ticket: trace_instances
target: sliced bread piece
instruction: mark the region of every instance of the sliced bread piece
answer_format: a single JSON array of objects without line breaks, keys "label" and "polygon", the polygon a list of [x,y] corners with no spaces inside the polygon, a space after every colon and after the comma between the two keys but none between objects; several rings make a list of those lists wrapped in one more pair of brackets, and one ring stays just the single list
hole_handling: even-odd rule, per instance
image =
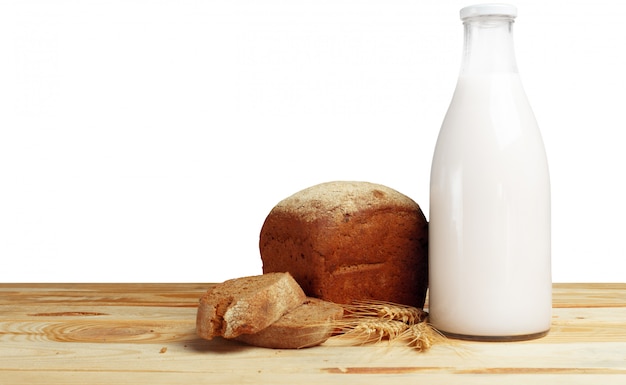
[{"label": "sliced bread piece", "polygon": [[196,321],[196,332],[201,338],[210,339],[217,336],[233,338],[243,334],[250,334],[259,332],[275,322],[288,312],[302,304],[306,299],[304,292],[290,274],[281,272],[233,279],[226,281],[211,288],[200,298]]},{"label": "sliced bread piece", "polygon": [[344,311],[342,306],[331,302],[309,297],[302,305],[291,311],[270,326],[254,334],[242,334],[235,339],[251,345],[268,348],[291,349],[309,347],[321,344],[331,336],[334,330],[333,321],[341,319]]}]

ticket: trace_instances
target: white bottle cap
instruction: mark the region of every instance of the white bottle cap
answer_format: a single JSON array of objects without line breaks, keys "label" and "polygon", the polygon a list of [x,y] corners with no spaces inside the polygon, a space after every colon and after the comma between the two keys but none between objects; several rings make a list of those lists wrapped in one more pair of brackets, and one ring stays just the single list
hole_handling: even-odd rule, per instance
[{"label": "white bottle cap", "polygon": [[479,4],[465,7],[460,10],[460,16],[461,20],[472,17],[487,16],[504,16],[514,18],[517,16],[517,10],[515,6],[507,4]]}]

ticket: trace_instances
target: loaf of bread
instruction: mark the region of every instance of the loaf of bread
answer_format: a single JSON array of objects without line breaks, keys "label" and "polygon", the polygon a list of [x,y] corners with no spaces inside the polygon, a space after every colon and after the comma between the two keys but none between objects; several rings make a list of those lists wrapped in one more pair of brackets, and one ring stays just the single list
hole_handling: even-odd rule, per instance
[{"label": "loaf of bread", "polygon": [[301,305],[306,299],[305,293],[289,273],[279,272],[274,273],[228,280],[211,288],[200,298],[196,320],[196,331],[199,336],[206,339],[211,339],[217,336],[228,338],[233,338],[243,334],[251,334],[256,333],[266,328],[278,320],[290,311]]},{"label": "loaf of bread", "polygon": [[289,271],[308,296],[348,305],[356,300],[376,300],[392,302],[421,308],[424,304],[428,282],[428,260],[427,256],[428,224],[418,204],[408,197],[386,186],[365,182],[336,181],[316,185],[298,192],[280,202],[270,211],[261,229],[259,244],[264,273]]},{"label": "loaf of bread", "polygon": [[333,333],[334,329],[333,322],[342,318],[344,311],[342,306],[315,298],[308,298],[303,304],[288,313],[271,325],[255,334],[242,334],[235,338],[250,345],[269,348],[290,349],[297,349],[319,345],[327,340]]}]

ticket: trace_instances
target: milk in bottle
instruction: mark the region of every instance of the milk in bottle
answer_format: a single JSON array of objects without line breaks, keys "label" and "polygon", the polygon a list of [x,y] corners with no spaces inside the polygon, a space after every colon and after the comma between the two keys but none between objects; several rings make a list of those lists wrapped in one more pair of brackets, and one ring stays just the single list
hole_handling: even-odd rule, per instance
[{"label": "milk in bottle", "polygon": [[488,4],[463,8],[460,13],[464,24],[465,36],[463,62],[455,92],[439,133],[431,170],[429,232],[429,308],[431,324],[443,333],[453,337],[482,340],[520,340],[541,337],[549,331],[551,319],[551,288],[550,183],[546,156],[541,135],[518,74],[513,47],[512,28],[516,13],[516,7],[500,4]]}]

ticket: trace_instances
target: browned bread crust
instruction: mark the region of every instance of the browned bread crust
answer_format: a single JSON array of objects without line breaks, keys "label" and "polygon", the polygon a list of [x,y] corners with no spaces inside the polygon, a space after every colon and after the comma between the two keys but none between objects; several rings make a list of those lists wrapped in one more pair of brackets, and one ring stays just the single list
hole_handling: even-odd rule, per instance
[{"label": "browned bread crust", "polygon": [[231,279],[211,288],[200,298],[196,321],[196,331],[199,336],[206,339],[211,339],[216,336],[231,338],[244,334],[256,333],[274,323],[289,311],[299,306],[305,301],[306,297],[301,288],[289,273],[279,272],[275,273]]},{"label": "browned bread crust", "polygon": [[334,330],[333,321],[340,319],[344,311],[342,306],[315,298],[308,298],[303,304],[288,313],[268,327],[255,334],[243,334],[234,338],[251,345],[268,348],[295,349],[316,346],[326,341],[332,334]]},{"label": "browned bread crust", "polygon": [[426,293],[428,274],[427,256],[428,224],[418,204],[408,197],[386,186],[364,182],[336,181],[313,186],[297,193],[278,203],[268,215],[261,230],[259,244],[264,272],[289,271],[307,295],[338,303],[348,304],[356,300],[372,299],[397,303],[423,308]]}]

